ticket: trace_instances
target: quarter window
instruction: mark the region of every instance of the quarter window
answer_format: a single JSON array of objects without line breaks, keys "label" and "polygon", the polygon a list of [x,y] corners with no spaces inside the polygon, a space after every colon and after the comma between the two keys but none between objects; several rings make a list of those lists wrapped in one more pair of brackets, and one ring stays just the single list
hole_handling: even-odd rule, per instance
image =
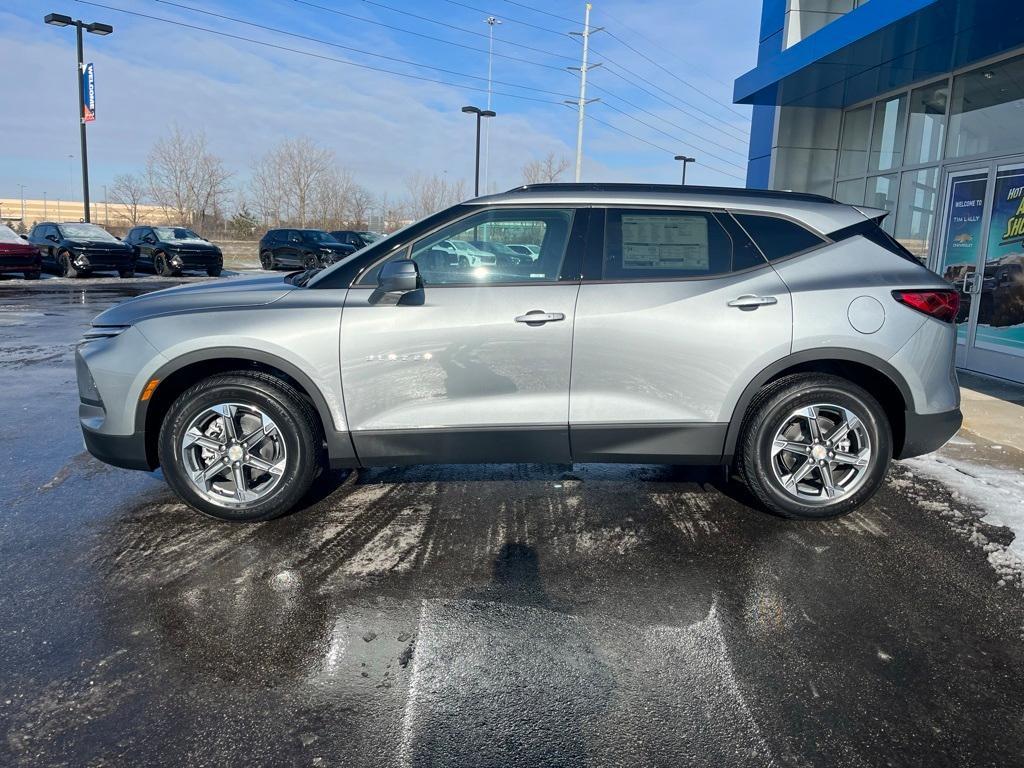
[{"label": "quarter window", "polygon": [[736,219],[754,240],[769,260],[774,260],[786,257],[820,245],[825,242],[822,238],[803,227],[791,221],[773,216],[741,214],[734,214]]},{"label": "quarter window", "polygon": [[764,260],[748,238],[728,217],[709,212],[668,210],[609,209],[607,213],[602,277],[606,280],[657,280],[707,277],[764,265]]}]

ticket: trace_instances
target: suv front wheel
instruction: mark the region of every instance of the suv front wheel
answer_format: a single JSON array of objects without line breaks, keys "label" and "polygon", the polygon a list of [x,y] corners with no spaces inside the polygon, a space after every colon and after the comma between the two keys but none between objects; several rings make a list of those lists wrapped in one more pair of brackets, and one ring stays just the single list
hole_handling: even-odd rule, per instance
[{"label": "suv front wheel", "polygon": [[270,375],[258,372],[236,372],[211,377],[194,385],[175,400],[164,419],[159,436],[159,459],[168,483],[190,505],[211,516],[228,521],[256,521],[272,519],[292,509],[308,491],[323,463],[321,427],[311,405],[290,385]]},{"label": "suv front wheel", "polygon": [[861,387],[837,376],[821,374],[797,374],[784,377],[766,386],[751,402],[741,431],[737,457],[737,471],[753,495],[768,509],[785,517],[819,519],[833,517],[850,512],[872,497],[883,481],[892,455],[891,431],[885,412],[874,397]]}]

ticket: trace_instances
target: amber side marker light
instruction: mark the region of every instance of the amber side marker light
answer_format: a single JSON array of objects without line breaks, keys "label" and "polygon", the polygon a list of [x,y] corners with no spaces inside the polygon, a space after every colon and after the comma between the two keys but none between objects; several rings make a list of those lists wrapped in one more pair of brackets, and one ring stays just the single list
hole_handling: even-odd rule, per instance
[{"label": "amber side marker light", "polygon": [[151,379],[144,388],[140,397],[140,401],[147,401],[151,398],[159,383],[159,379]]}]

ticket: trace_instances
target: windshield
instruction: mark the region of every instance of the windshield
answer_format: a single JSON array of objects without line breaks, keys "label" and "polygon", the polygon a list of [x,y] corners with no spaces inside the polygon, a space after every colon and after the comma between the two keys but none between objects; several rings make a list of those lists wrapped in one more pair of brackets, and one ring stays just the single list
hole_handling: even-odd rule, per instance
[{"label": "windshield", "polygon": [[358,233],[368,244],[376,242],[384,237],[383,235],[375,232],[366,231],[358,232]]},{"label": "windshield", "polygon": [[302,234],[307,242],[324,243],[336,244],[337,242],[333,236],[325,232],[319,231],[307,231]]},{"label": "windshield", "polygon": [[202,237],[190,230],[185,228],[167,227],[157,227],[153,229],[160,241],[206,241]]},{"label": "windshield", "polygon": [[58,224],[59,229],[65,238],[72,239],[79,239],[108,242],[118,242],[116,238],[105,230],[98,226],[87,223]]},{"label": "windshield", "polygon": [[12,229],[5,225],[0,225],[0,243],[17,243],[24,244],[24,240]]}]

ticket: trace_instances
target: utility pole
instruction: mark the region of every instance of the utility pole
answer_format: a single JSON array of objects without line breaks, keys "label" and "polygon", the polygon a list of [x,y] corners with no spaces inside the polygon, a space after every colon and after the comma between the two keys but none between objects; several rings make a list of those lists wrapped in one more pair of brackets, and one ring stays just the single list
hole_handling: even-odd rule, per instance
[{"label": "utility pole", "polygon": [[[488,55],[488,69],[487,80],[488,84],[487,95],[487,104],[486,108],[488,111],[492,110],[492,78],[493,56],[493,34],[495,25],[499,25],[503,22],[492,15],[484,19],[489,28],[488,33],[489,42]],[[485,147],[484,152],[484,187],[486,193],[489,182],[489,124],[484,126]]]},{"label": "utility pole", "polygon": [[[600,66],[600,64],[588,65],[589,43],[590,34],[601,31],[604,27],[591,28],[589,22],[592,5],[588,2],[585,6],[584,28],[582,33],[572,32],[568,34],[581,36],[583,45],[581,65],[578,69],[580,76],[580,85],[579,98],[575,103],[578,109],[577,142],[576,152],[575,181],[580,183],[582,165],[585,110],[586,104],[599,101],[599,99],[586,99],[586,84],[588,70]],[[570,70],[577,70],[575,67],[569,67]],[[574,102],[567,100],[566,103],[573,104]]]},{"label": "utility pole", "polygon": [[692,162],[696,162],[695,158],[682,155],[677,155],[674,159],[682,162],[682,174],[681,185],[686,186],[686,175],[687,165]]},{"label": "utility pole", "polygon": [[86,71],[84,59],[83,30],[102,36],[111,34],[114,30],[111,25],[97,22],[87,23],[62,14],[51,13],[44,16],[44,23],[60,27],[72,26],[76,27],[77,57],[78,106],[78,116],[80,127],[80,136],[84,215],[84,221],[90,222],[90,209],[86,125],[87,121],[85,112],[86,98],[84,78]]},{"label": "utility pole", "polygon": [[105,227],[109,227],[109,212],[107,194],[107,185],[103,185],[104,199],[104,223]]},{"label": "utility pole", "polygon": [[45,191],[43,192],[44,210],[44,219],[48,219],[48,211],[47,192]]},{"label": "utility pole", "polygon": [[24,227],[25,217],[25,184],[19,184],[21,201],[21,218],[22,224]]}]

